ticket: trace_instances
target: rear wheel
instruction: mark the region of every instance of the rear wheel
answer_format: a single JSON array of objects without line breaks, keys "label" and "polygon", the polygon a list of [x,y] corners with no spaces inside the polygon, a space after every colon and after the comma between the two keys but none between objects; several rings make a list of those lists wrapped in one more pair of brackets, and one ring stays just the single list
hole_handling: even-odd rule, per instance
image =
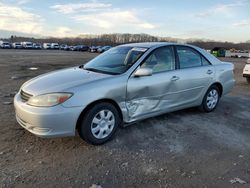
[{"label": "rear wheel", "polygon": [[247,77],[246,79],[249,84],[250,84],[250,77]]},{"label": "rear wheel", "polygon": [[217,86],[214,85],[210,87],[206,93],[203,99],[203,101],[200,107],[201,110],[205,112],[211,112],[216,109],[217,106],[220,98],[220,91]]},{"label": "rear wheel", "polygon": [[99,103],[94,106],[89,110],[85,114],[82,119],[79,127],[78,130],[80,137],[86,141],[91,144],[98,145],[102,144],[106,142],[111,139],[121,121],[119,114],[117,110],[112,104],[108,103]]}]

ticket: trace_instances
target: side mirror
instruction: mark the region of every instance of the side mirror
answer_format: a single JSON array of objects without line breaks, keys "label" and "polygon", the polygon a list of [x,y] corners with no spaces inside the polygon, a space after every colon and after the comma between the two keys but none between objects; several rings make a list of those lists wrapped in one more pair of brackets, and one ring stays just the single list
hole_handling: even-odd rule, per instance
[{"label": "side mirror", "polygon": [[151,76],[153,72],[152,69],[148,68],[139,68],[139,70],[138,68],[134,74],[135,77],[150,76]]}]

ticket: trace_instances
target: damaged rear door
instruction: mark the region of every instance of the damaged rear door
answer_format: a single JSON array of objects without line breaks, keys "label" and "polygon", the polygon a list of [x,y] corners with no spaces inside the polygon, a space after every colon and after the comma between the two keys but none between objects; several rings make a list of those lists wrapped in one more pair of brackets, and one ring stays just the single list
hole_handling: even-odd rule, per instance
[{"label": "damaged rear door", "polygon": [[176,93],[178,87],[177,85],[178,77],[176,77],[176,62],[174,50],[173,46],[165,46],[167,47],[162,47],[155,50],[146,58],[139,68],[146,68],[152,70],[152,75],[148,76],[135,76],[133,73],[128,80],[127,84],[126,105],[128,111],[129,117],[131,121],[139,119],[142,116],[146,116],[152,113],[155,113],[165,111],[176,103],[178,99],[178,93]]}]

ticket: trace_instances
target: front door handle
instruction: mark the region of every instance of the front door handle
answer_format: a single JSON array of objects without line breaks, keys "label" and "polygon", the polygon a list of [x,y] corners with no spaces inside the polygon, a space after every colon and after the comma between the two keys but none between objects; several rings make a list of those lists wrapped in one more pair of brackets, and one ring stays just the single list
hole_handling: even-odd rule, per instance
[{"label": "front door handle", "polygon": [[178,76],[173,76],[171,79],[171,81],[176,81],[180,79]]},{"label": "front door handle", "polygon": [[208,75],[209,73],[209,75],[213,73],[213,71],[212,70],[208,70],[207,73]]}]

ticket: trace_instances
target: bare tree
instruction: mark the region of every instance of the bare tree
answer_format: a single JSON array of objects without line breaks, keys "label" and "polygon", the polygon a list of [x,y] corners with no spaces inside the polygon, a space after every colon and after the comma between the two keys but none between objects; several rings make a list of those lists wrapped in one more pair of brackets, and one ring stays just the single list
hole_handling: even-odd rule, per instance
[{"label": "bare tree", "polygon": [[198,46],[205,49],[212,49],[215,47],[223,47],[227,49],[236,48],[234,49],[245,50],[250,50],[250,40],[244,43],[221,42],[215,41],[193,40],[195,39],[189,40],[182,40],[177,38],[165,37],[158,37],[142,33],[140,34],[135,34],[125,33],[123,34],[119,33],[115,33],[113,34],[91,35],[90,34],[86,35],[81,35],[77,37],[73,38],[57,38],[53,37],[47,38],[34,38],[24,37],[12,36],[8,39],[10,42],[14,42],[29,41],[37,43],[47,43],[56,42],[60,44],[74,45],[78,45],[82,44],[90,46],[104,45],[108,45],[115,46],[121,44],[127,43],[144,42],[178,42],[180,41]]}]

